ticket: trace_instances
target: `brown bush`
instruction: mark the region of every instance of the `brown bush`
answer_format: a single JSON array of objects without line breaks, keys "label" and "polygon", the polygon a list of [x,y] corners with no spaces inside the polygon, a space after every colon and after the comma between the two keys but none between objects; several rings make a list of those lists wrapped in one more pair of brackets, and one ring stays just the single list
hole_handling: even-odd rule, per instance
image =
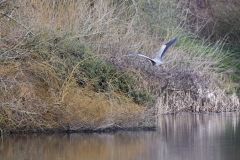
[{"label": "brown bush", "polygon": [[240,2],[236,0],[223,0],[219,1],[213,0],[215,1],[205,0],[197,0],[195,1],[191,0],[185,1],[177,0],[177,3],[179,3],[183,11],[184,9],[186,13],[186,20],[194,31],[198,33],[206,38],[210,38],[215,41],[220,39],[223,38],[227,37],[231,44],[232,44],[236,47],[238,47],[240,43],[240,30],[239,32],[240,25],[240,21],[239,16],[240,12]]}]

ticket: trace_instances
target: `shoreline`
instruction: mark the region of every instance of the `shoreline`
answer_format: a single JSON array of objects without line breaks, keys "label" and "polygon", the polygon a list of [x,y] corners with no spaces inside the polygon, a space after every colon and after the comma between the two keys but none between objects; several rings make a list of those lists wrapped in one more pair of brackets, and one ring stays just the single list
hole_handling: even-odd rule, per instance
[{"label": "shoreline", "polygon": [[[64,133],[68,134],[79,133],[89,133],[87,134],[96,133],[114,133],[122,131],[156,131],[158,127],[157,128],[157,125],[153,126],[148,126],[142,127],[144,126],[136,127],[125,127],[115,126],[103,128],[93,129],[86,129],[88,128],[82,129],[78,129],[74,130],[69,129],[65,130],[60,130],[56,129],[41,131],[21,131],[13,132],[15,131],[5,132],[0,132],[0,137],[4,135],[20,134],[24,135],[25,134],[53,134]],[[192,112],[184,112],[165,114],[159,115],[161,116],[186,115],[198,115],[209,114],[207,115],[214,114],[227,114],[236,113],[240,113],[239,109],[238,111],[228,112],[206,112],[202,113]]]}]

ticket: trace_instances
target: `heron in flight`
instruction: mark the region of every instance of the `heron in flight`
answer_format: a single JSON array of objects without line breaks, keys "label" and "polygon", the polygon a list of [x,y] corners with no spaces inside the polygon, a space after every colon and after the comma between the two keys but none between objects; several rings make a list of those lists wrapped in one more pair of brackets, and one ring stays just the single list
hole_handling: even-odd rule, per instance
[{"label": "heron in flight", "polygon": [[140,54],[128,54],[127,56],[142,57],[147,59],[151,61],[153,65],[154,66],[158,66],[164,63],[162,60],[162,58],[165,53],[170,46],[177,41],[177,38],[176,38],[172,40],[167,43],[161,47],[159,51],[157,53],[156,57],[153,59],[147,56]]}]

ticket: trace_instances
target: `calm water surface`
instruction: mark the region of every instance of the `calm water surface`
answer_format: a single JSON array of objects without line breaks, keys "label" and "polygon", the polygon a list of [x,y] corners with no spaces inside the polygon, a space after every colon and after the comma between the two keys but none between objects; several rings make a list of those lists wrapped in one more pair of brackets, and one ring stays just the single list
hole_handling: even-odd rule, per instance
[{"label": "calm water surface", "polygon": [[16,135],[5,136],[0,139],[0,160],[169,160],[235,160],[240,159],[240,125],[239,121],[240,115],[239,113],[226,113],[222,114],[182,114],[161,116],[159,119],[159,129],[156,131],[135,131],[111,133],[103,133],[99,134],[95,133],[91,134],[82,133],[72,134],[56,134],[48,135],[44,134]]}]

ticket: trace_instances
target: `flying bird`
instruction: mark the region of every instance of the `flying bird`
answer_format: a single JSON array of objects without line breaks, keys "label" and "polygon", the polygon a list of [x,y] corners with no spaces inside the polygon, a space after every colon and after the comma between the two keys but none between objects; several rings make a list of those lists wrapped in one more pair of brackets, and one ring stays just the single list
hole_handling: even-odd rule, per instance
[{"label": "flying bird", "polygon": [[161,47],[159,51],[157,53],[156,57],[153,59],[147,56],[140,54],[128,54],[127,56],[142,57],[147,59],[151,61],[153,65],[154,66],[158,66],[164,63],[162,60],[162,58],[165,53],[170,46],[177,41],[177,38],[176,38],[172,40],[167,43]]}]

